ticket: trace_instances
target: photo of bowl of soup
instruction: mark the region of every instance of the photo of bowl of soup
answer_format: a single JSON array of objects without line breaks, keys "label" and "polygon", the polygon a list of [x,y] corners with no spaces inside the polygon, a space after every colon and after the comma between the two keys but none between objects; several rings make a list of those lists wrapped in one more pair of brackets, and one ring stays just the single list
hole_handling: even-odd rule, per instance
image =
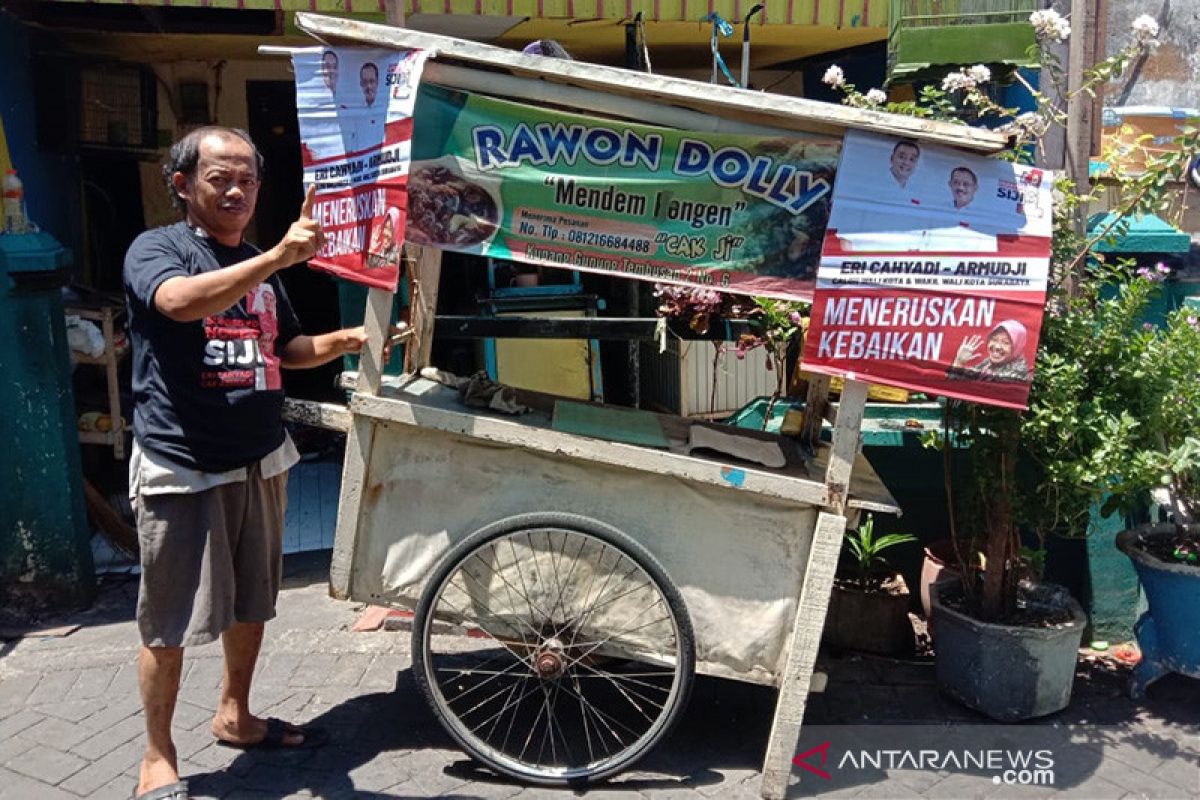
[{"label": "photo of bowl of soup", "polygon": [[431,161],[414,162],[408,178],[408,210],[407,239],[417,245],[443,246],[458,250],[479,249],[494,235],[499,225],[501,210],[497,192],[465,177],[457,158],[449,156]]}]

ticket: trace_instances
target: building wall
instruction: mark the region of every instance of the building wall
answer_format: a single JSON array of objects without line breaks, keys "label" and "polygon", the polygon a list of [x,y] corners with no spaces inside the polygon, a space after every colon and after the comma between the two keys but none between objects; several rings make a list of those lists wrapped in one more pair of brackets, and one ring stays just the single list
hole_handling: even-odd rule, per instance
[{"label": "building wall", "polygon": [[1111,106],[1140,105],[1161,105],[1183,107],[1200,107],[1200,0],[1162,0],[1161,4],[1148,4],[1140,0],[1109,0],[1107,43],[1109,54],[1114,53],[1129,42],[1130,22],[1140,14],[1149,13],[1160,23],[1160,45],[1155,52],[1132,66],[1125,78],[1112,86],[1105,96],[1105,104]]}]

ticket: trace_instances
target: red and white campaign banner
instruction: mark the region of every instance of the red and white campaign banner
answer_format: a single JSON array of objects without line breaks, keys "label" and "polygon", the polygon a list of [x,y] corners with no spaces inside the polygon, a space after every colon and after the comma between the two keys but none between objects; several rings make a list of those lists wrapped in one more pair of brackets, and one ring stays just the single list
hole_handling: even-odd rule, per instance
[{"label": "red and white campaign banner", "polygon": [[318,185],[312,217],[321,223],[326,242],[309,265],[362,284],[395,291],[399,279],[401,247],[407,214],[407,190],[413,110],[427,51],[353,48],[306,48],[293,53],[305,185]]},{"label": "red and white campaign banner", "polygon": [[845,140],[833,192],[830,221],[825,235],[803,365],[809,371],[1007,407],[1025,408],[1032,377],[1048,278],[1051,241],[1052,173],[910,140],[851,131]]}]

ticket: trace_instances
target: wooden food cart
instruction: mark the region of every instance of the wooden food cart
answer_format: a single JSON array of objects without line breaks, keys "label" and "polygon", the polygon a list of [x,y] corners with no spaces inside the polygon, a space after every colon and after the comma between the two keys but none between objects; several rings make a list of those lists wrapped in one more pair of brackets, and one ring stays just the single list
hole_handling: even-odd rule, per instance
[{"label": "wooden food cart", "polygon": [[[780,694],[763,767],[762,795],[779,799],[786,791],[844,530],[862,510],[900,511],[858,450],[866,384],[848,380],[835,413],[826,400],[828,378],[812,380],[807,405],[807,452],[778,436],[740,431],[735,448],[761,448],[779,457],[784,466],[770,468],[694,446],[735,430],[675,416],[578,403],[523,391],[515,399],[531,410],[516,417],[463,405],[452,382],[427,371],[440,261],[436,249],[409,247],[415,306],[406,377],[383,380],[379,367],[391,304],[390,293],[372,289],[365,319],[371,336],[349,405],[348,437],[330,587],[336,597],[417,611],[413,628],[413,673],[439,719],[466,752],[504,774],[542,785],[576,785],[616,774],[658,742],[683,711],[694,673],[775,686]],[[299,14],[298,25],[323,43],[433,50],[425,81],[677,127],[784,135],[795,131],[839,134],[854,126],[986,151],[1000,148],[1004,139],[988,131],[573,62],[556,61],[398,28]],[[832,444],[819,441],[825,416],[835,423]],[[586,335],[597,336],[603,320],[591,320]]]}]

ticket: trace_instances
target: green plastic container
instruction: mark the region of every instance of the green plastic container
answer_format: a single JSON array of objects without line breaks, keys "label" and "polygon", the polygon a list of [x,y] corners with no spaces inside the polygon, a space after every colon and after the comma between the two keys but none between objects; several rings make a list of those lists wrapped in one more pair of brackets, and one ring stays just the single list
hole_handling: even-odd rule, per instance
[{"label": "green plastic container", "polygon": [[83,495],[81,466],[61,291],[71,256],[48,233],[0,234],[0,375],[0,411],[3,415],[3,439],[9,455],[0,461],[0,607],[18,614],[68,610],[88,604],[94,595],[94,572]]}]

